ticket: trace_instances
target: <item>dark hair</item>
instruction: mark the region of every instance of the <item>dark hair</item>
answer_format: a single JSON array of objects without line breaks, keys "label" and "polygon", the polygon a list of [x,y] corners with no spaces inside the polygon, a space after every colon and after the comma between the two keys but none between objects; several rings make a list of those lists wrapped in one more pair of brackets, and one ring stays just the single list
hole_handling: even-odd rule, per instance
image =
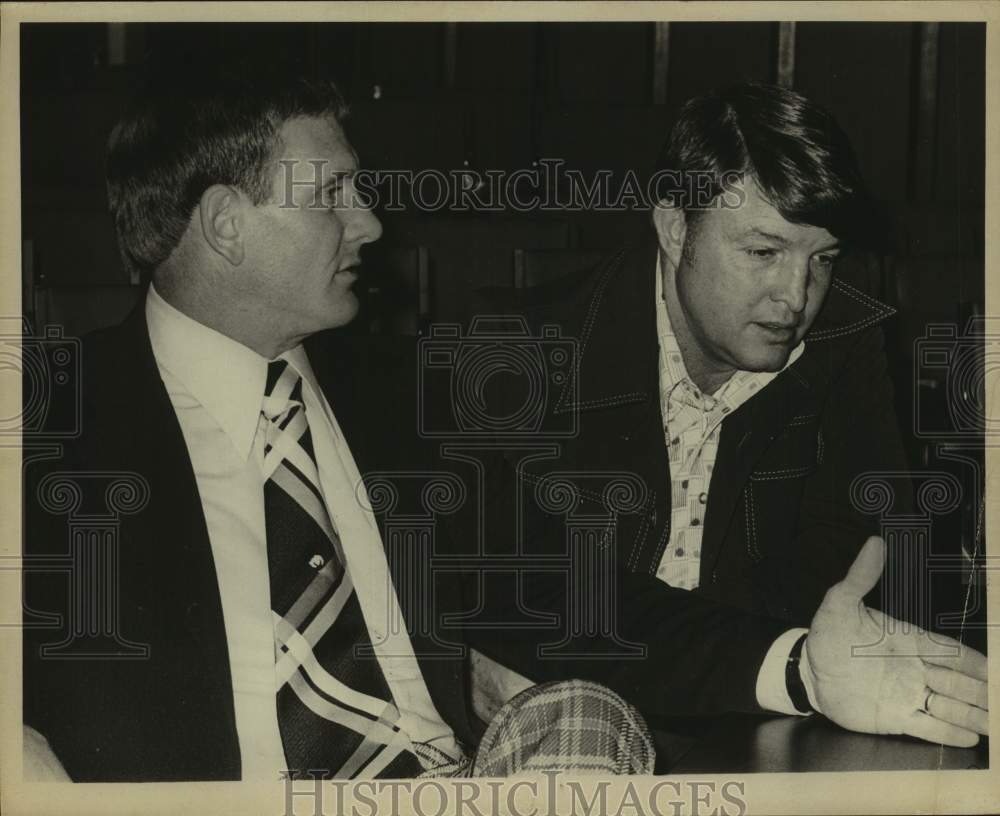
[{"label": "dark hair", "polygon": [[153,76],[109,136],[106,171],[109,204],[125,267],[148,277],[170,254],[178,244],[204,191],[214,184],[229,184],[242,190],[258,205],[272,196],[271,167],[282,123],[298,116],[343,118],[348,110],[334,83],[278,72],[266,77],[235,64],[210,76],[190,72],[186,75]]},{"label": "dark hair", "polygon": [[[832,115],[802,95],[782,87],[760,83],[744,83],[689,100],[682,108],[658,162],[657,194],[693,216],[721,194],[734,179],[754,179],[767,200],[788,221],[825,228],[836,237],[850,244],[873,246],[880,242],[881,219],[866,188],[852,146]],[[692,192],[701,190],[700,200]]]}]

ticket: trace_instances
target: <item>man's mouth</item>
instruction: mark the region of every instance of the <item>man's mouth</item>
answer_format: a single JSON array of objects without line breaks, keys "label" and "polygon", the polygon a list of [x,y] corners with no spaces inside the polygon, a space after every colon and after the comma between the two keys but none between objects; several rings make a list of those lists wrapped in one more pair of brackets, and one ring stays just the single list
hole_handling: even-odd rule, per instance
[{"label": "man's mouth", "polygon": [[782,340],[789,340],[794,337],[798,324],[794,323],[766,322],[757,322],[756,324],[774,338]]}]

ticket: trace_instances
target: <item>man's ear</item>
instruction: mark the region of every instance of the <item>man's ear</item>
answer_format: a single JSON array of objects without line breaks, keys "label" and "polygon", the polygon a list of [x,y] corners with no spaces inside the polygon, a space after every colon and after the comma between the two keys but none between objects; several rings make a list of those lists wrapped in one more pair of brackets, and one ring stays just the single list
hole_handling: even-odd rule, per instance
[{"label": "man's ear", "polygon": [[675,267],[679,264],[687,229],[685,210],[671,205],[665,200],[659,200],[653,209],[653,222],[658,238],[660,248]]},{"label": "man's ear", "polygon": [[233,266],[238,266],[243,262],[245,254],[243,235],[245,226],[244,209],[245,201],[235,189],[229,186],[216,184],[205,190],[200,199],[199,208],[201,231],[206,243]]}]

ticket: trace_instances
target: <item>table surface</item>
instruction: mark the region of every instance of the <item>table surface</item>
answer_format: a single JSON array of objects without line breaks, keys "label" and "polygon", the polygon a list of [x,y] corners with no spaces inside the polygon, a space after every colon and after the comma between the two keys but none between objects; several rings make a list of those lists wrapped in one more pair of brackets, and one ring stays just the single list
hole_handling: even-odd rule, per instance
[{"label": "table surface", "polygon": [[708,720],[672,720],[654,724],[654,735],[657,745],[657,773],[738,773],[819,771],[984,769],[988,767],[988,740],[983,737],[974,749],[947,748],[905,737],[860,734],[846,731],[817,715],[805,718],[781,716],[726,715]]}]

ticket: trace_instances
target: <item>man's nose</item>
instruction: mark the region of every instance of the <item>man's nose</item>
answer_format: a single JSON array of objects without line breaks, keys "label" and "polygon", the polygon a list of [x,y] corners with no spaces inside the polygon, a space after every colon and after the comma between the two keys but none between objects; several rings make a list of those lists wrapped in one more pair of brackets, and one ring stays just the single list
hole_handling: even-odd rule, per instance
[{"label": "man's nose", "polygon": [[383,229],[380,221],[372,211],[366,207],[358,206],[351,211],[347,237],[350,241],[364,244],[376,241],[381,237]]},{"label": "man's nose", "polygon": [[776,301],[786,304],[793,313],[800,314],[806,307],[809,281],[809,273],[808,260],[803,262],[791,261],[778,271],[771,298]]}]

